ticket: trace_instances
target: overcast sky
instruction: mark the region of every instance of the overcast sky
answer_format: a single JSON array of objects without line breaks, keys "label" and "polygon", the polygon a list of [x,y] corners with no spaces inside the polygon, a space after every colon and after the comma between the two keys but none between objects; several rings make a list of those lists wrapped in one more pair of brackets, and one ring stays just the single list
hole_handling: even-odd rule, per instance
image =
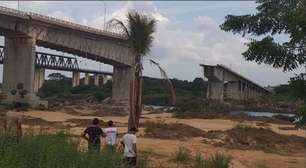
[{"label": "overcast sky", "polygon": [[[249,39],[227,32],[220,31],[219,25],[223,23],[225,16],[229,14],[247,14],[256,12],[255,8],[256,4],[252,1],[237,1],[225,2],[215,1],[177,2],[151,1],[140,2],[110,1],[112,2],[96,1],[87,2],[77,1],[36,1],[32,2],[28,1],[19,1],[19,10],[30,11],[98,28],[103,28],[105,23],[104,18],[108,20],[112,18],[125,19],[125,14],[131,9],[148,14],[154,17],[158,20],[157,29],[153,46],[151,51],[147,58],[153,59],[161,64],[171,78],[175,78],[187,80],[192,80],[197,77],[203,77],[202,70],[198,64],[223,64],[264,86],[286,83],[291,76],[304,70],[302,68],[293,72],[286,73],[266,65],[258,65],[252,62],[248,62],[244,60],[241,54],[246,48],[245,44]],[[80,66],[98,70],[112,70],[111,66],[81,59],[80,60]],[[155,77],[160,77],[159,71],[145,60],[144,75]],[[12,8],[18,9],[18,2],[10,2],[0,1],[0,5]],[[47,49],[39,48],[36,50],[45,51]],[[106,8],[106,15],[103,14]],[[0,42],[3,44],[3,37]],[[47,51],[51,53],[56,51]]]}]

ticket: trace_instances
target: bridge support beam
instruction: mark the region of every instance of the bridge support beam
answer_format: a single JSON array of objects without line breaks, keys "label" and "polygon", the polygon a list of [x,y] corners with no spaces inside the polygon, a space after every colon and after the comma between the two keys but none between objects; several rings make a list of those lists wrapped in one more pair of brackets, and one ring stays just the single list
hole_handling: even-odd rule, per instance
[{"label": "bridge support beam", "polygon": [[75,87],[80,85],[80,73],[78,72],[73,71],[72,78],[72,86]]},{"label": "bridge support beam", "polygon": [[112,98],[112,102],[114,103],[118,103],[126,105],[128,105],[130,92],[130,88],[131,80],[133,76],[133,69],[129,67],[114,67],[113,74],[113,79]]},{"label": "bridge support beam", "polygon": [[34,93],[37,93],[42,86],[45,80],[44,78],[45,76],[45,69],[43,68],[35,68],[34,79]]},{"label": "bridge support beam", "polygon": [[84,81],[84,85],[89,85],[89,82],[90,78],[89,73],[85,73]]},{"label": "bridge support beam", "polygon": [[95,86],[99,86],[99,75],[98,74],[94,74],[94,84]]}]

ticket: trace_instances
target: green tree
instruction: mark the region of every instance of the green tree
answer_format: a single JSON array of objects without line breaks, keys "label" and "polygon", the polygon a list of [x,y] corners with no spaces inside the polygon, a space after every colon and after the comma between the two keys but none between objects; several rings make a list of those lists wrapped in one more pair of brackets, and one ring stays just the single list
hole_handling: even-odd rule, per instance
[{"label": "green tree", "polygon": [[129,41],[129,44],[133,51],[135,55],[134,60],[135,58],[135,63],[133,68],[134,74],[132,85],[132,94],[130,97],[130,110],[129,123],[129,127],[138,127],[140,117],[142,109],[142,72],[143,68],[142,63],[143,57],[149,53],[154,39],[153,34],[156,28],[156,20],[146,15],[140,14],[134,11],[130,11],[127,15],[127,24],[125,24],[121,21],[117,19],[113,19],[108,23],[112,26],[116,26],[123,30]]},{"label": "green tree", "polygon": [[54,80],[58,81],[66,79],[66,76],[60,73],[52,73],[48,75],[48,77],[50,80]]},{"label": "green tree", "polygon": [[[260,64],[263,63],[271,65],[276,68],[283,68],[284,71],[289,71],[297,68],[305,64],[306,60],[306,0],[256,0],[257,5],[257,12],[254,14],[250,14],[237,16],[233,15],[227,15],[224,23],[220,26],[223,31],[231,31],[234,33],[239,33],[243,35],[263,36],[263,39],[251,39],[251,42],[247,44],[248,48],[242,55],[249,61],[255,61]],[[281,43],[275,41],[274,39],[276,35],[283,35],[288,38],[288,41]]]},{"label": "green tree", "polygon": [[[262,38],[253,39],[247,44],[248,50],[242,53],[246,60],[257,62],[259,64],[263,63],[271,65],[276,68],[281,68],[285,71],[291,71],[306,64],[306,0],[256,0],[257,5],[256,10],[258,11],[254,14],[238,15],[240,16],[231,15],[227,15],[224,23],[219,27],[225,31],[231,31],[235,34],[238,33],[245,36],[246,34],[257,37],[261,36]],[[295,81],[291,81],[291,89],[297,98],[305,100],[305,85],[303,80],[297,80]],[[305,121],[306,115],[306,109],[304,104],[299,111],[297,117],[302,118],[298,121],[303,121],[298,125],[306,125]],[[275,37],[280,35],[288,39],[287,41],[281,43],[276,41]]]}]

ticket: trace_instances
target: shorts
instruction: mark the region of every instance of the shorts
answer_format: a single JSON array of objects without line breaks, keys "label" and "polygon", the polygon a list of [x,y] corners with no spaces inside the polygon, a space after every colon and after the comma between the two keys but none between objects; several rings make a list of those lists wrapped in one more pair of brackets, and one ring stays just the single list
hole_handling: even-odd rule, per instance
[{"label": "shorts", "polygon": [[124,162],[125,160],[125,163],[129,166],[136,166],[137,162],[137,161],[136,157],[125,157]]},{"label": "shorts", "polygon": [[100,152],[100,148],[101,148],[100,144],[90,144],[89,142],[88,147],[88,151],[92,153],[99,153]]}]

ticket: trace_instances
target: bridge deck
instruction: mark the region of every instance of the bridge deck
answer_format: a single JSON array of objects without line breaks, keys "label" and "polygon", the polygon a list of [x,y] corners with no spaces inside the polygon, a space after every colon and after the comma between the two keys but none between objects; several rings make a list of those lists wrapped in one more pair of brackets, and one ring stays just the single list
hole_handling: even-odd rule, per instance
[{"label": "bridge deck", "polygon": [[104,36],[109,36],[109,37],[121,39],[125,40],[128,38],[122,34],[111,31],[104,30],[98,29],[83,25],[64,20],[62,20],[52,17],[39,14],[31,12],[26,12],[10,8],[5,8],[7,7],[0,6],[0,14],[16,17],[23,19],[30,19],[35,21],[35,20],[43,22],[50,24],[54,24],[58,26],[65,27],[90,33],[91,33]]},{"label": "bridge deck", "polygon": [[118,67],[131,67],[134,63],[134,57],[133,50],[129,47],[129,42],[125,34],[114,29],[102,30],[51,17],[35,13],[21,11],[0,6],[0,34],[8,38],[16,38],[24,36],[34,39],[35,45],[76,55],[115,66]]}]

